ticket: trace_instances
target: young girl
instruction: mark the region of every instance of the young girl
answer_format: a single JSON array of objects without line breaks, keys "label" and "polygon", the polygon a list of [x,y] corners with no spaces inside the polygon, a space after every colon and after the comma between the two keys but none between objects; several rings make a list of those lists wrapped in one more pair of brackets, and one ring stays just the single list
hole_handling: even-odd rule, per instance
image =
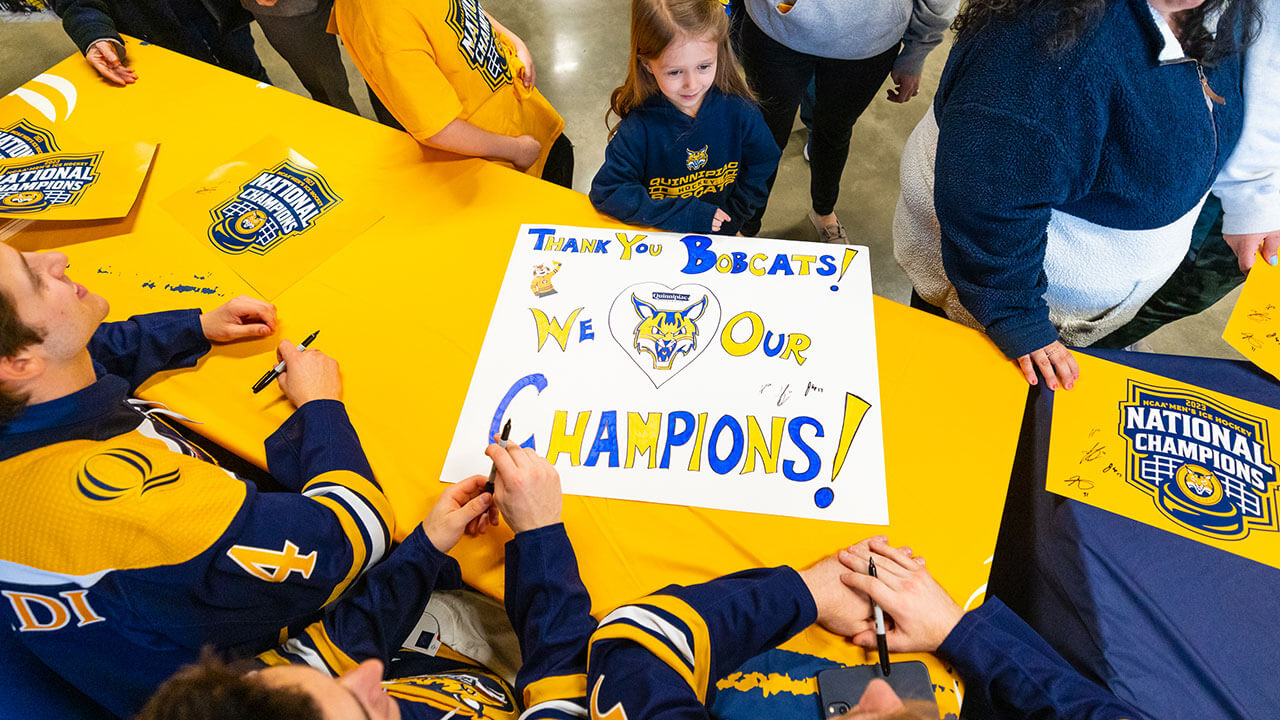
[{"label": "young girl", "polygon": [[767,198],[766,181],[776,170],[780,152],[754,102],[730,48],[728,18],[721,0],[632,0],[631,62],[626,81],[611,94],[611,111],[622,119],[612,131],[604,163],[593,180],[590,198],[597,209],[620,220],[675,232],[716,232],[733,235]]}]

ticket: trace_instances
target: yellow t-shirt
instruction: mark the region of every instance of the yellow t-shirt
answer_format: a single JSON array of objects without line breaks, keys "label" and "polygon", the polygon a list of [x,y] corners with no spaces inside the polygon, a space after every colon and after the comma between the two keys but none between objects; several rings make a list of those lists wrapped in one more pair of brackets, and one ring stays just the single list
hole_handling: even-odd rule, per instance
[{"label": "yellow t-shirt", "polygon": [[337,0],[330,27],[336,29],[363,78],[407,131],[422,143],[457,118],[491,132],[509,136],[531,135],[543,145],[540,157],[526,172],[539,177],[551,144],[563,129],[564,121],[536,88],[527,91],[519,77],[522,66],[509,40],[495,30],[476,0]]}]

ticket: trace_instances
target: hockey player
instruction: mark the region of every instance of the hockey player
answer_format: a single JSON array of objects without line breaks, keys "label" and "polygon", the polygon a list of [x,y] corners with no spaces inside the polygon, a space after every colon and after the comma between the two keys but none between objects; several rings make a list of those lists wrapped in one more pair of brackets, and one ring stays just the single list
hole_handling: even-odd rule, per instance
[{"label": "hockey player", "polygon": [[96,717],[133,715],[160,683],[210,643],[225,651],[251,654],[277,643],[282,628],[309,621],[387,551],[394,519],[340,401],[341,383],[336,362],[317,351],[298,352],[286,341],[279,348],[288,368],[278,382],[297,410],[266,442],[269,468],[277,482],[295,492],[264,493],[213,464],[204,452],[175,432],[148,403],[130,397],[137,387],[157,372],[191,366],[216,343],[267,336],[276,328],[274,306],[241,296],[208,313],[189,310],[140,315],[123,322],[104,323],[108,302],[66,276],[67,257],[59,252],[21,253],[0,243],[0,688],[0,717]]}]

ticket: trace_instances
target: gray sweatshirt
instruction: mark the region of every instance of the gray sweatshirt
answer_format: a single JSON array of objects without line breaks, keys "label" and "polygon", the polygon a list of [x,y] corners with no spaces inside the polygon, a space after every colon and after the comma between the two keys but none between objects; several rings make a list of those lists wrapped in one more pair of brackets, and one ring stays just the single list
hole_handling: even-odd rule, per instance
[{"label": "gray sweatshirt", "polygon": [[826,58],[845,59],[864,59],[880,54],[901,41],[903,48],[895,63],[895,71],[920,75],[927,54],[941,42],[944,32],[956,15],[959,0],[794,0],[793,8],[784,13],[778,9],[778,0],[744,0],[747,12],[761,30],[769,37],[795,51]]}]

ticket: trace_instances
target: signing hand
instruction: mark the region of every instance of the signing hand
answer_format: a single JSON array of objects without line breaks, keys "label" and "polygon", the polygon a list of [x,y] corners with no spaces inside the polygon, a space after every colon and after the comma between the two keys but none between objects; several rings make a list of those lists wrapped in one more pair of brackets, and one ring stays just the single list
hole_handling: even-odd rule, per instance
[{"label": "signing hand", "polygon": [[1254,263],[1259,252],[1268,263],[1274,266],[1280,263],[1277,253],[1280,248],[1280,228],[1269,232],[1237,235],[1223,233],[1223,238],[1236,254],[1240,270],[1247,274]]},{"label": "signing hand", "polygon": [[134,70],[125,66],[122,61],[123,50],[122,46],[118,47],[116,41],[104,39],[95,42],[86,50],[85,55],[86,59],[99,75],[111,85],[121,87],[136,82],[138,77]]},{"label": "signing hand", "polygon": [[265,336],[274,332],[276,324],[276,309],[274,305],[248,296],[241,295],[230,300],[214,310],[201,314],[200,319],[203,335],[209,340],[215,342],[228,342]]},{"label": "signing hand", "polygon": [[722,209],[717,208],[712,221],[712,232],[718,232],[724,223],[730,221],[731,217]]},{"label": "signing hand", "polygon": [[890,76],[896,87],[887,91],[887,100],[896,103],[906,103],[918,94],[921,78],[919,74],[912,75],[894,69]]},{"label": "signing hand", "polygon": [[[891,547],[883,537],[875,537],[866,545],[855,545],[851,553],[841,555],[841,560],[850,571],[842,576],[842,581],[855,590],[872,598],[894,621],[886,634],[889,648],[896,652],[935,651],[959,622],[964,612],[930,574],[923,564],[902,549]],[[852,638],[854,643],[866,648],[874,648],[876,644],[875,630],[871,628],[858,633]],[[878,578],[871,578],[868,573],[868,559],[873,552],[876,559]]]},{"label": "signing hand", "polygon": [[497,468],[494,502],[512,530],[516,533],[556,524],[561,521],[562,494],[559,475],[550,463],[530,450],[512,442],[504,448],[495,443],[489,445],[485,451]]},{"label": "signing hand", "polygon": [[341,375],[337,361],[318,350],[298,351],[295,344],[283,339],[277,348],[277,359],[286,362],[286,369],[277,379],[282,390],[295,407],[300,407],[309,401],[323,399],[340,400],[342,390]]},{"label": "signing hand", "polygon": [[530,135],[523,135],[515,138],[515,147],[514,151],[509,159],[518,171],[524,172],[536,162],[541,152],[541,146],[537,139]]},{"label": "signing hand", "polygon": [[493,496],[483,491],[486,480],[485,476],[475,475],[446,488],[423,522],[423,530],[432,544],[442,553],[447,553],[456,545],[464,531],[478,518],[482,518],[490,508]]},{"label": "signing hand", "polygon": [[1068,390],[1072,389],[1079,376],[1079,367],[1072,353],[1058,340],[1053,343],[1018,358],[1017,362],[1029,384],[1035,386],[1037,381],[1035,369],[1038,368],[1045,379],[1049,390],[1057,390],[1060,385]]}]

